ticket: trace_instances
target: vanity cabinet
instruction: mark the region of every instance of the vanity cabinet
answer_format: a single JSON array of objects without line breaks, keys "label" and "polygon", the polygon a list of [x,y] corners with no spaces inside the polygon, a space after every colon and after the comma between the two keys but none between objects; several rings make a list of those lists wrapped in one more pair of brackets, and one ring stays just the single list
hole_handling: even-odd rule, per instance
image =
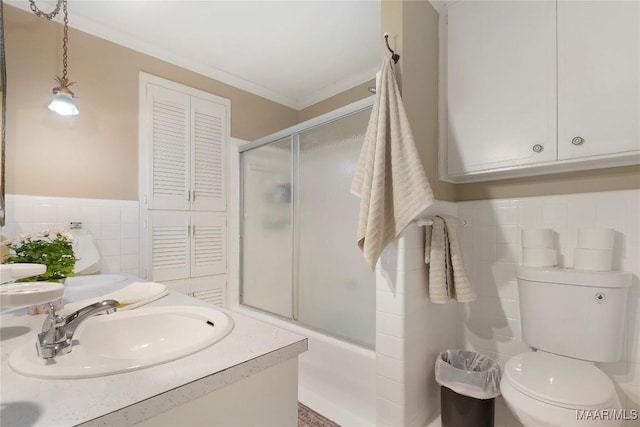
[{"label": "vanity cabinet", "polygon": [[441,179],[452,182],[467,182],[637,163],[640,157],[640,3],[620,1],[577,2],[573,1],[525,1],[519,2],[453,1],[441,15],[441,100],[440,171]]}]

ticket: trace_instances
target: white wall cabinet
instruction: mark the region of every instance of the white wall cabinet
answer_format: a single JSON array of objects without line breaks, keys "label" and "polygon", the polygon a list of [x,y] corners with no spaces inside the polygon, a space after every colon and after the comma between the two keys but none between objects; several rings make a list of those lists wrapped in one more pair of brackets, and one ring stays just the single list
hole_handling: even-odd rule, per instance
[{"label": "white wall cabinet", "polygon": [[[556,121],[556,70],[555,3],[540,1],[536,2],[460,2],[449,7],[448,26],[448,80],[447,84],[448,102],[448,174],[456,175],[506,166],[550,161],[555,159]],[[537,144],[542,150],[533,150]]]},{"label": "white wall cabinet", "polygon": [[147,134],[143,138],[150,142],[144,146],[149,171],[146,190],[147,208],[154,209],[215,211],[224,211],[226,207],[225,168],[225,145],[228,140],[227,117],[229,106],[228,100],[209,95],[206,98],[192,95],[148,82],[145,93],[145,116],[141,118]]},{"label": "white wall cabinet", "polygon": [[558,8],[558,132],[558,159],[562,160],[637,151],[640,147],[640,1],[558,1]]},{"label": "white wall cabinet", "polygon": [[149,263],[153,280],[160,281],[168,281],[192,277],[197,277],[226,273],[226,214],[195,212],[187,214],[176,211],[148,211],[148,220],[144,227],[147,232],[147,238],[150,243]]},{"label": "white wall cabinet", "polygon": [[142,256],[141,270],[146,279],[168,283],[172,288],[214,303],[223,298],[226,281],[227,244],[226,191],[226,147],[230,138],[230,101],[208,93],[140,72],[140,103],[139,174]]},{"label": "white wall cabinet", "polygon": [[637,163],[640,158],[640,3],[620,1],[577,2],[573,1],[529,1],[507,2],[483,1],[460,1],[451,3],[441,14],[441,95],[440,178],[452,182],[467,182]]}]

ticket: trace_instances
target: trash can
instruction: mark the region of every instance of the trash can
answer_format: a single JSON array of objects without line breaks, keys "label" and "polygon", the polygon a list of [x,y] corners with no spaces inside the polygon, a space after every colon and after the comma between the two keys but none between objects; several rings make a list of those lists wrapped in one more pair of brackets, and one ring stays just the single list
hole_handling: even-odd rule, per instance
[{"label": "trash can", "polygon": [[494,427],[495,398],[501,394],[499,388],[501,373],[499,365],[487,356],[472,351],[456,350],[446,350],[440,354],[436,362],[435,371],[436,380],[441,386],[441,415],[442,427]]}]

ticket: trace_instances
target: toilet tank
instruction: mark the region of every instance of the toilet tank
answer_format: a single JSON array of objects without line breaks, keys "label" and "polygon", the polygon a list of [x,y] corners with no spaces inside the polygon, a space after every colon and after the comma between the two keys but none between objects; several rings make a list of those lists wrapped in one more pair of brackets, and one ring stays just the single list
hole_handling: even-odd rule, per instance
[{"label": "toilet tank", "polygon": [[558,268],[537,268],[519,267],[517,273],[523,340],[533,348],[556,354],[595,362],[611,362],[619,360],[621,356],[626,318],[627,295],[631,280],[631,274],[616,272],[597,272],[570,270]]}]

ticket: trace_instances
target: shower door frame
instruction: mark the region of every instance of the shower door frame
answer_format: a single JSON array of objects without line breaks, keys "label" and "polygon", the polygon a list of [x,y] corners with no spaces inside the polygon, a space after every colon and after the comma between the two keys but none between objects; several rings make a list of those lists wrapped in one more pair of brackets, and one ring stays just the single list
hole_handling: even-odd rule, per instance
[{"label": "shower door frame", "polygon": [[[238,147],[238,175],[239,180],[238,205],[238,230],[239,234],[238,251],[239,259],[238,270],[238,303],[242,306],[249,307],[289,321],[298,322],[298,291],[297,287],[298,275],[298,266],[296,252],[298,243],[297,224],[295,214],[299,202],[297,178],[299,164],[296,160],[299,148],[299,135],[304,132],[342,119],[352,115],[357,114],[372,108],[374,104],[375,96],[366,98],[282,130]],[[243,275],[244,257],[244,168],[242,160],[242,153],[283,140],[289,138],[291,149],[291,158],[290,162],[291,170],[291,227],[292,269],[291,273],[292,287],[292,298],[291,317],[286,317],[242,302],[243,287],[244,279]],[[316,329],[311,325],[303,324],[307,328]],[[337,338],[342,339],[342,337],[331,334]],[[329,333],[329,331],[320,330],[324,333]]]}]

